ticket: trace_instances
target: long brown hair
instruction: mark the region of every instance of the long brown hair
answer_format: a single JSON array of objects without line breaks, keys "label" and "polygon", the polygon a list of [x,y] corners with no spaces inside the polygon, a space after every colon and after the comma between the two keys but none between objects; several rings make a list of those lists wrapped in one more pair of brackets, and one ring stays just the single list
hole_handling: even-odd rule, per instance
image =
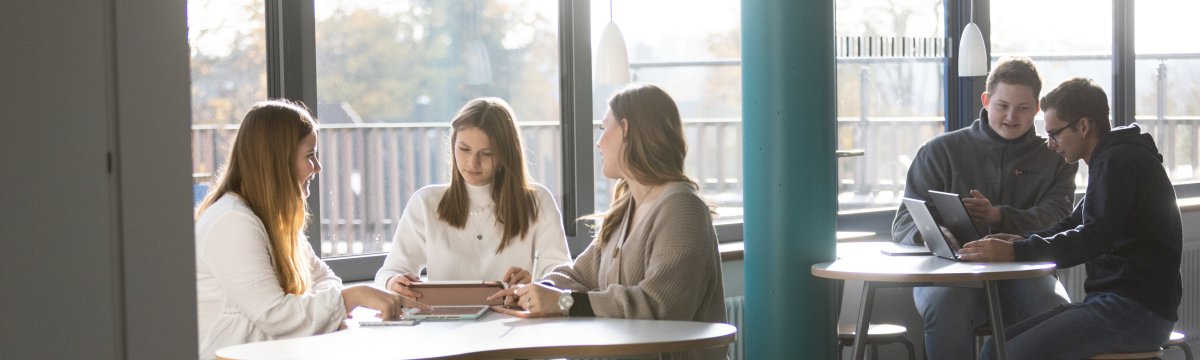
[{"label": "long brown hair", "polygon": [[440,219],[457,228],[461,229],[465,227],[468,215],[469,199],[463,176],[458,168],[454,149],[459,131],[471,128],[478,128],[489,137],[495,168],[495,173],[492,181],[491,196],[496,205],[494,209],[495,217],[504,227],[502,241],[495,251],[498,255],[516,237],[524,238],[538,215],[536,192],[528,179],[521,137],[514,120],[511,108],[504,100],[497,98],[479,98],[470,101],[459,110],[452,122],[452,131],[450,136],[451,160],[451,185],[440,201],[437,211]]},{"label": "long brown hair", "polygon": [[[681,117],[675,102],[664,90],[652,84],[631,84],[608,99],[608,103],[614,119],[625,120],[627,129],[624,133],[624,150],[622,156],[623,169],[627,176],[642,184],[651,186],[672,182],[685,182],[698,189],[697,183],[687,176],[684,170],[684,162],[688,149],[684,135]],[[626,216],[633,200],[627,179],[618,179],[615,185],[610,207],[606,212],[590,215],[585,218],[602,218],[600,231],[595,241],[602,246],[612,233],[616,231],[621,219]]]},{"label": "long brown hair", "polygon": [[299,232],[307,226],[308,214],[295,167],[295,155],[302,138],[316,132],[316,124],[303,104],[282,100],[269,100],[254,104],[242,121],[232,148],[217,184],[205,197],[198,207],[195,215],[197,219],[214,203],[229,192],[240,196],[263,224],[268,235],[273,267],[280,286],[286,293],[299,295],[307,291],[311,281],[311,276],[300,251]]}]

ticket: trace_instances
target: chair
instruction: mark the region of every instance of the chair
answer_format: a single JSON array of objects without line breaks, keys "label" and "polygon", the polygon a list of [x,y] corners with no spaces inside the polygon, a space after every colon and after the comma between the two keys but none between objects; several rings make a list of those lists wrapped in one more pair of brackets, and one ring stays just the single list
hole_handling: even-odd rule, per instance
[{"label": "chair", "polygon": [[1157,351],[1130,353],[1120,353],[1098,354],[1086,358],[1090,360],[1106,360],[1129,359],[1157,359],[1164,353],[1161,349]]},{"label": "chair", "polygon": [[[1176,331],[1171,333],[1170,338],[1163,346],[1162,350],[1154,352],[1131,353],[1115,354],[1097,354],[1087,359],[1153,359],[1163,355],[1164,351],[1173,346],[1180,347],[1184,353],[1186,360],[1195,360],[1190,347],[1185,340],[1187,336],[1180,332]],[[981,351],[983,337],[992,335],[990,324],[985,324],[974,329],[974,335],[976,338],[976,352]]]},{"label": "chair", "polygon": [[[907,331],[906,327],[898,325],[888,324],[870,324],[867,333],[867,342],[870,347],[871,354],[878,354],[878,345],[892,344],[897,342],[905,346],[907,350],[909,360],[915,360],[915,352],[913,344],[905,338]],[[839,324],[838,329],[838,359],[842,359],[843,348],[853,346],[856,334],[854,324]]]},{"label": "chair", "polygon": [[978,326],[973,331],[975,339],[975,352],[977,355],[981,353],[984,343],[985,337],[993,335],[992,329],[990,323],[989,323]]},{"label": "chair", "polygon": [[1186,339],[1186,335],[1180,332],[1176,331],[1171,333],[1171,335],[1167,342],[1164,344],[1163,349],[1165,350],[1173,346],[1178,346],[1183,350],[1186,360],[1194,360],[1192,352],[1189,346],[1185,340]]},{"label": "chair", "polygon": [[[851,304],[858,304],[862,297],[863,282],[847,280],[842,285],[842,297],[839,302],[839,317],[837,329],[838,359],[842,359],[842,354],[845,347],[853,346],[856,334],[855,329],[857,321],[857,306],[841,306],[841,303],[847,301]],[[915,360],[915,350],[913,344],[905,337],[907,330],[905,326],[890,324],[869,324],[866,341],[871,354],[879,354],[877,346],[895,343],[899,343],[905,346],[908,352],[908,360]]]}]

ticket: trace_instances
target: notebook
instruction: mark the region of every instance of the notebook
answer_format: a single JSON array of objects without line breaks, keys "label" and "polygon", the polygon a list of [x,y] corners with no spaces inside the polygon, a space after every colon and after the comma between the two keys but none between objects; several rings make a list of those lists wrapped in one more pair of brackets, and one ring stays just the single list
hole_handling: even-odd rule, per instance
[{"label": "notebook", "polygon": [[977,240],[981,237],[978,230],[968,214],[962,201],[958,194],[931,190],[929,192],[935,208],[940,216],[941,224],[949,229],[959,243],[962,244]]},{"label": "notebook", "polygon": [[937,222],[930,211],[925,201],[908,198],[904,198],[903,201],[920,233],[927,248],[936,256],[955,261],[959,261],[958,250],[960,248],[959,244],[950,242],[943,234]]}]

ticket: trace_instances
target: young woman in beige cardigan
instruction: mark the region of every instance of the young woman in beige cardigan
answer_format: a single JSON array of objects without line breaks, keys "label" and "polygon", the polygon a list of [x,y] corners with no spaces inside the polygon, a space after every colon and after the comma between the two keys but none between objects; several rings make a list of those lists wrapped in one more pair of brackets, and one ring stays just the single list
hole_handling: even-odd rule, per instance
[{"label": "young woman in beige cardigan", "polygon": [[[604,176],[617,180],[611,206],[607,211],[593,216],[602,220],[596,239],[573,263],[557,267],[538,283],[506,289],[492,296],[517,296],[517,305],[526,310],[519,315],[532,317],[573,316],[726,322],[719,256],[710,207],[697,192],[698,186],[684,172],[684,161],[687,151],[680,115],[675,103],[667,93],[653,85],[635,83],[610,98],[597,147],[602,155]],[[674,354],[673,358],[725,358],[725,347]]]}]

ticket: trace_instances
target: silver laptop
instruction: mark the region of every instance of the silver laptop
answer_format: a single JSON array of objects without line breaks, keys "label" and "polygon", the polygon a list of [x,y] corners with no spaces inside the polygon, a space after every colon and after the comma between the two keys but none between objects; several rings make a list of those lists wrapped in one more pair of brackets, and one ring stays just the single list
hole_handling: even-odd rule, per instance
[{"label": "silver laptop", "polygon": [[968,214],[962,201],[958,194],[931,190],[929,192],[935,208],[940,218],[942,225],[949,229],[959,243],[963,244],[980,239],[980,233]]},{"label": "silver laptop", "polygon": [[938,223],[931,213],[925,201],[908,198],[904,198],[903,201],[920,233],[927,248],[936,256],[950,260],[959,261],[958,250],[961,247],[956,243],[951,243],[943,234]]}]

